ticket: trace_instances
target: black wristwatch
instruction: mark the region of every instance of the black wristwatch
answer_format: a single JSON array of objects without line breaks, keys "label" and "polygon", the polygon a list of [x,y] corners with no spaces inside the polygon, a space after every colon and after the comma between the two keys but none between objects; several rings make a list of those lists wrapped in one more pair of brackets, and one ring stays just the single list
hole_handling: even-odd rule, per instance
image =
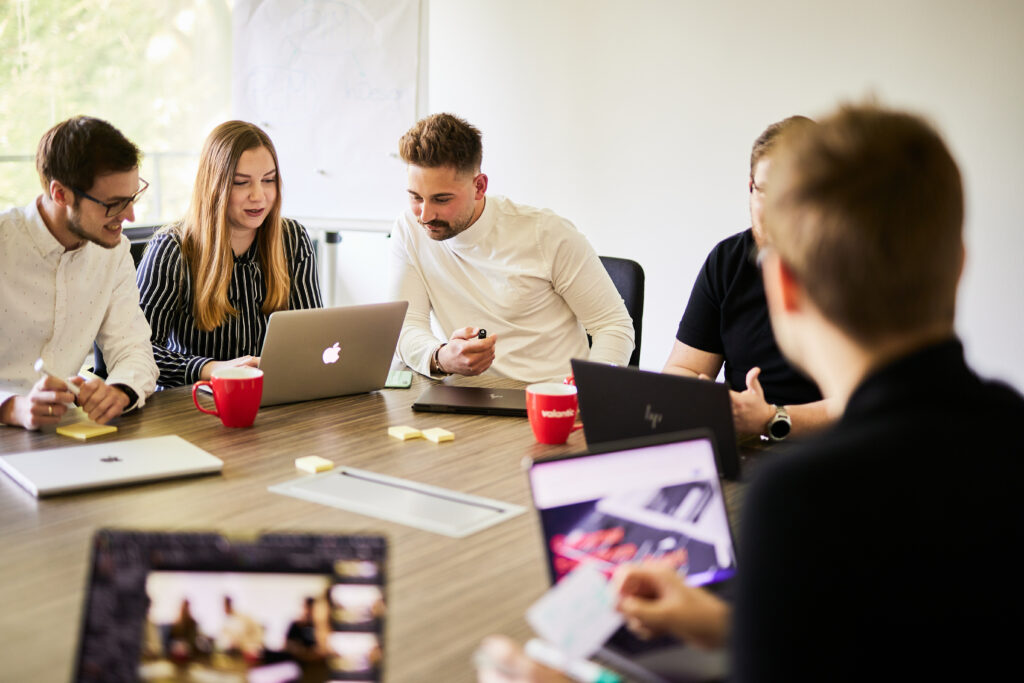
[{"label": "black wristwatch", "polygon": [[784,406],[776,405],[771,406],[775,411],[774,415],[769,421],[767,425],[767,435],[770,440],[775,441],[781,441],[788,437],[792,429],[792,422],[787,410]]}]

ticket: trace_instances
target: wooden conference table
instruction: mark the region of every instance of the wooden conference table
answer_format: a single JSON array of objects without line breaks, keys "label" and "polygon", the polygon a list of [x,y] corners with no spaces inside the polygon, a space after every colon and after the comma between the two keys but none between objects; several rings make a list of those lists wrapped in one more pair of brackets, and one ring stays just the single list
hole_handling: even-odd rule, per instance
[{"label": "wooden conference table", "polygon": [[[301,476],[294,466],[296,456],[318,455],[346,465],[530,507],[529,485],[521,465],[523,458],[584,450],[582,432],[574,433],[563,447],[536,444],[526,418],[414,413],[410,406],[430,381],[417,375],[410,390],[387,389],[367,394],[264,408],[251,429],[227,429],[216,418],[199,413],[193,406],[189,387],[160,392],[151,397],[144,409],[119,419],[117,433],[95,439],[127,439],[176,434],[224,460],[223,474],[38,500],[0,473],[0,681],[67,681],[74,667],[92,534],[101,526],[150,530],[313,531],[337,533],[384,533],[389,539],[389,570],[385,676],[388,681],[474,681],[472,653],[484,635],[503,632],[522,642],[532,634],[522,614],[548,587],[542,541],[534,510],[460,540],[269,492],[266,487]],[[55,434],[0,427],[0,453],[76,445],[75,441]],[[387,427],[402,424],[423,428],[438,426],[456,433],[455,442],[437,444],[421,439],[404,442],[388,437]],[[491,378],[448,378],[448,383],[519,388],[522,383]],[[726,496],[734,513],[742,493],[740,484],[726,484]]]}]

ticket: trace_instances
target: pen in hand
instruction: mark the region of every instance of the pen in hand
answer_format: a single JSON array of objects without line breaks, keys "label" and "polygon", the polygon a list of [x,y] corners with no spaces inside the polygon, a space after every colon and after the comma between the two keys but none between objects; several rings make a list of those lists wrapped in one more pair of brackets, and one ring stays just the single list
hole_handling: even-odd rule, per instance
[{"label": "pen in hand", "polygon": [[34,369],[42,374],[49,376],[64,382],[67,386],[67,390],[75,396],[79,396],[80,391],[78,386],[59,377],[47,369],[42,358],[38,358],[34,365]]}]

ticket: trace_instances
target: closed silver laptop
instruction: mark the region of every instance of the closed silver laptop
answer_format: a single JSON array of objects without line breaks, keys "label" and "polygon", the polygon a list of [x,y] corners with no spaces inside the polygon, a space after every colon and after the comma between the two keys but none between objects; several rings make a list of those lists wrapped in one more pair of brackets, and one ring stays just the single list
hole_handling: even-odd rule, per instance
[{"label": "closed silver laptop", "polygon": [[371,391],[383,387],[391,364],[408,303],[401,301],[386,303],[333,308],[281,311],[271,314],[261,354],[260,368],[265,372],[261,406],[267,406]]},{"label": "closed silver laptop", "polygon": [[176,435],[150,438],[102,442],[96,444],[31,451],[0,456],[0,468],[35,496],[40,497],[175,478],[220,472],[224,462]]}]

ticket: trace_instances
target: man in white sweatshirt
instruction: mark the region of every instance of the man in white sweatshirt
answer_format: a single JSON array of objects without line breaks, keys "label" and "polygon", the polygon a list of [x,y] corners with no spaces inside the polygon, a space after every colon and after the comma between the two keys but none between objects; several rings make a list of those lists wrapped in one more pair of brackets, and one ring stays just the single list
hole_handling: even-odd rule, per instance
[{"label": "man in white sweatshirt", "polygon": [[[486,195],[488,177],[481,172],[482,148],[480,131],[452,114],[436,114],[419,121],[400,140],[400,154],[408,166],[408,190],[410,209],[398,217],[392,236],[392,298],[410,303],[398,344],[399,357],[410,367],[426,376],[477,375],[489,370],[494,375],[530,382],[559,380],[570,372],[571,357],[627,365],[634,343],[632,322],[622,300],[592,247],[571,223],[548,210],[519,205],[503,197]],[[431,327],[431,311],[447,340],[437,338]],[[480,330],[487,330],[486,338],[478,338]]]}]

